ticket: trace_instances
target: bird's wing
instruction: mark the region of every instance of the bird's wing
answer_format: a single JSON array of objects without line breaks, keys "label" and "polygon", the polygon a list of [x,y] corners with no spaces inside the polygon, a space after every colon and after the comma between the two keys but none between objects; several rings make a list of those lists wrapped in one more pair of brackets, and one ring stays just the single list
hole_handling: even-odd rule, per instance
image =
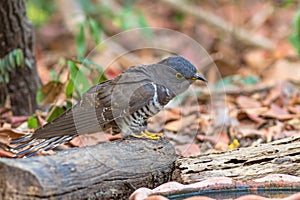
[{"label": "bird's wing", "polygon": [[156,95],[160,104],[163,106],[171,100],[175,95],[168,90],[164,86],[156,85],[155,86],[147,74],[144,67],[135,67],[124,72],[119,76],[112,80],[106,81],[91,88],[83,95],[79,103],[51,122],[36,130],[32,137],[35,138],[48,138],[65,135],[86,134],[101,131],[105,124],[107,124],[115,120],[129,115],[137,111],[149,103],[153,98]]},{"label": "bird's wing", "polygon": [[130,96],[132,96],[131,90],[135,90],[142,85],[141,82],[145,82],[143,73],[136,73],[138,72],[130,73],[130,71],[127,73],[123,73],[115,79],[106,81],[90,88],[87,92],[83,94],[82,99],[72,108],[68,110],[60,116],[35,131],[31,138],[45,139],[58,136],[69,135],[84,134],[97,132],[103,130],[101,129],[106,124],[118,118],[128,115],[135,110],[140,108],[137,106],[132,106],[135,108],[130,109],[129,101],[131,105],[133,101],[140,101],[141,105],[149,100],[154,95],[151,93],[147,89],[142,97],[141,92],[137,92],[139,99],[134,99],[130,102]]},{"label": "bird's wing", "polygon": [[[100,125],[106,123],[103,121],[99,122],[97,121],[96,112],[97,91],[95,90],[96,86],[94,86],[84,94],[81,100],[77,104],[57,118],[43,126],[37,129],[32,136],[32,138],[44,139],[58,136],[69,135],[73,135],[89,133],[93,133],[102,130]],[[108,106],[109,100],[108,101],[109,96],[109,92],[112,86],[110,83],[112,81],[106,81],[97,85],[97,89],[101,92],[102,95],[99,95],[99,98],[104,97],[102,98],[107,98],[107,101],[102,101],[104,105],[99,108],[97,112],[100,113]]]}]

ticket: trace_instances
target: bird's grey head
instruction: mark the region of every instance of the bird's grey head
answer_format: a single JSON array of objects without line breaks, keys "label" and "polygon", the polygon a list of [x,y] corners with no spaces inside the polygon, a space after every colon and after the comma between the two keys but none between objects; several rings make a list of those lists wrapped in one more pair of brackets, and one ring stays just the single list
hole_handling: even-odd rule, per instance
[{"label": "bird's grey head", "polygon": [[197,73],[197,70],[195,66],[190,62],[186,59],[181,56],[171,56],[157,63],[158,65],[162,67],[156,68],[157,74],[159,76],[163,76],[165,77],[161,79],[164,85],[173,90],[173,92],[177,93],[178,94],[183,92],[188,88],[190,84],[197,80],[200,80],[206,82],[208,81],[202,76]]},{"label": "bird's grey head", "polygon": [[157,63],[173,68],[172,69],[176,70],[177,74],[177,78],[181,79],[180,78],[193,81],[194,80],[201,80],[206,82],[206,79],[203,77],[197,74],[197,70],[195,66],[190,62],[186,59],[181,56],[171,56]]}]

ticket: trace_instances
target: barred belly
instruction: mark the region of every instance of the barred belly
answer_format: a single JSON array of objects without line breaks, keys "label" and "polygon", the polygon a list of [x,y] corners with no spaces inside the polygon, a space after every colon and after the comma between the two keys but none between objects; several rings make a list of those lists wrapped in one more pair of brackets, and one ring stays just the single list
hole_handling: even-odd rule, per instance
[{"label": "barred belly", "polygon": [[139,134],[143,131],[147,129],[147,122],[148,118],[153,116],[163,109],[163,106],[158,103],[160,102],[153,100],[151,100],[148,104],[137,111],[126,117],[117,121],[117,124],[121,130],[122,136],[127,136],[133,134]]}]

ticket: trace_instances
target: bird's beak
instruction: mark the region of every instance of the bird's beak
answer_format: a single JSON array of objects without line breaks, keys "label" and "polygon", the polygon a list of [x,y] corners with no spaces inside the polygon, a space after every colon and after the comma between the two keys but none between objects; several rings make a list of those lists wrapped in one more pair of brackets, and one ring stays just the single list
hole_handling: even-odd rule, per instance
[{"label": "bird's beak", "polygon": [[193,78],[190,79],[193,80],[199,80],[203,81],[207,83],[208,82],[207,79],[206,79],[202,76],[196,73]]}]

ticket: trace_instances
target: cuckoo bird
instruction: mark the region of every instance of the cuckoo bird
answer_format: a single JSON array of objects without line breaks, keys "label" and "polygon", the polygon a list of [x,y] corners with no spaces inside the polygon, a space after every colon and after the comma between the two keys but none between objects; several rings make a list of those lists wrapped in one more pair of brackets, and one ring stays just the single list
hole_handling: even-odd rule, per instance
[{"label": "cuckoo bird", "polygon": [[134,66],[127,69],[114,79],[106,81],[94,86],[83,94],[79,102],[56,119],[37,129],[31,134],[12,140],[10,144],[21,144],[13,149],[17,156],[25,156],[29,157],[42,150],[46,151],[52,149],[58,145],[68,142],[77,135],[93,133],[106,130],[111,128],[113,133],[121,133],[123,137],[132,135],[138,137],[154,138],[147,132],[147,119],[162,110],[166,104],[176,96],[187,90],[194,81],[199,80],[207,82],[205,78],[197,73],[196,67],[190,62],[182,56],[171,56],[155,64]]}]

